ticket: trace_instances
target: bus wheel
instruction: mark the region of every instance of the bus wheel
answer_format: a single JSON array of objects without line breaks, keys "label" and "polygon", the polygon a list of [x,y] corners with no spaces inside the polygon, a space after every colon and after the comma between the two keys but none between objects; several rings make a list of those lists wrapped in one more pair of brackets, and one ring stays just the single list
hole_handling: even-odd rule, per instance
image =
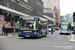
[{"label": "bus wheel", "polygon": [[47,31],[45,35],[44,37],[46,37],[47,33]]},{"label": "bus wheel", "polygon": [[25,36],[22,38],[27,38]]},{"label": "bus wheel", "polygon": [[58,33],[61,35],[63,33]]}]

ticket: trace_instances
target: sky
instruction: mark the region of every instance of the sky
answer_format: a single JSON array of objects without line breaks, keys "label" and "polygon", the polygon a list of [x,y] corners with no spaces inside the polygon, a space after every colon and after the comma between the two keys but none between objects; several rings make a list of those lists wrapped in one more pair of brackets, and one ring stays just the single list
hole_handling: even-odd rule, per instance
[{"label": "sky", "polygon": [[75,13],[75,0],[60,0],[60,13],[61,17],[63,15],[69,14],[73,14],[74,11]]}]

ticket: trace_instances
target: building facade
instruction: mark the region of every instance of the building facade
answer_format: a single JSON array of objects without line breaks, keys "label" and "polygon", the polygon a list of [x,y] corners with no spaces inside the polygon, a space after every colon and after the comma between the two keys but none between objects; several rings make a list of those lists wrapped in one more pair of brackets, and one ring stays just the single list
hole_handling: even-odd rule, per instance
[{"label": "building facade", "polygon": [[[15,26],[15,23],[17,23],[19,16],[39,16],[43,17],[43,2],[40,0],[0,0],[0,15],[4,15],[4,19],[5,23],[7,20],[9,23],[13,23],[14,24],[13,27],[14,33],[16,28]],[[38,9],[38,7],[39,7],[39,8]]]},{"label": "building facade", "polygon": [[[54,25],[57,25],[55,23],[56,21],[60,22],[60,0],[41,0],[43,1],[43,5],[44,9],[49,10],[53,10],[55,12],[54,17]],[[55,14],[56,14],[58,15],[58,19],[56,19],[56,15]],[[55,11],[55,9],[56,9],[56,10]]]},{"label": "building facade", "polygon": [[43,15],[44,13],[43,17],[46,17],[48,19],[48,23],[51,24],[53,24],[54,19],[53,21],[54,16],[54,12],[51,10],[47,10],[43,9]]},{"label": "building facade", "polygon": [[73,15],[71,14],[67,14],[66,17],[67,22],[71,23],[72,27],[73,25]]},{"label": "building facade", "polygon": [[[6,1],[5,0],[0,0],[0,7],[2,6],[2,7],[6,7],[7,8],[7,7],[11,9],[21,12],[20,12],[28,15],[41,16],[43,15],[42,13],[43,13],[43,10],[42,10],[43,8],[42,5],[43,4],[41,0],[6,0]],[[9,10],[6,10],[6,11],[9,11]],[[40,7],[38,8],[38,7]],[[1,9],[1,8],[0,9]],[[4,10],[4,9],[3,9]],[[16,14],[16,13],[15,13]],[[20,15],[20,14],[19,15]],[[21,14],[22,15],[22,14]]]},{"label": "building facade", "polygon": [[58,10],[54,11],[54,20],[53,24],[56,25],[57,22],[58,24]]}]

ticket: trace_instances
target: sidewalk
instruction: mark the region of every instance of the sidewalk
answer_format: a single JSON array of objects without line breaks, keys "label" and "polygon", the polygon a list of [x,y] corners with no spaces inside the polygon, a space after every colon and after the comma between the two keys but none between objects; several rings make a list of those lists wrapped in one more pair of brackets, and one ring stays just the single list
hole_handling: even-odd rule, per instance
[{"label": "sidewalk", "polygon": [[18,35],[18,31],[17,33],[8,33],[8,35],[12,35],[13,36]]},{"label": "sidewalk", "polygon": [[0,34],[0,38],[3,37],[9,37],[18,35],[18,33],[8,33],[8,36],[4,35],[2,37],[2,34]]}]

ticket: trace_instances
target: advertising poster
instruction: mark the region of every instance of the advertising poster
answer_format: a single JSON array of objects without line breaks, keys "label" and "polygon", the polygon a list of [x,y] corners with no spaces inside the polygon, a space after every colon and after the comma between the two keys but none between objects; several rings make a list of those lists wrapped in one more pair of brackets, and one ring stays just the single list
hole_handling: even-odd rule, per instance
[{"label": "advertising poster", "polygon": [[2,32],[3,21],[0,21],[0,35]]},{"label": "advertising poster", "polygon": [[2,32],[2,25],[0,25],[0,35]]},{"label": "advertising poster", "polygon": [[3,15],[0,15],[0,35],[2,33],[2,29],[3,25],[4,17]]}]

